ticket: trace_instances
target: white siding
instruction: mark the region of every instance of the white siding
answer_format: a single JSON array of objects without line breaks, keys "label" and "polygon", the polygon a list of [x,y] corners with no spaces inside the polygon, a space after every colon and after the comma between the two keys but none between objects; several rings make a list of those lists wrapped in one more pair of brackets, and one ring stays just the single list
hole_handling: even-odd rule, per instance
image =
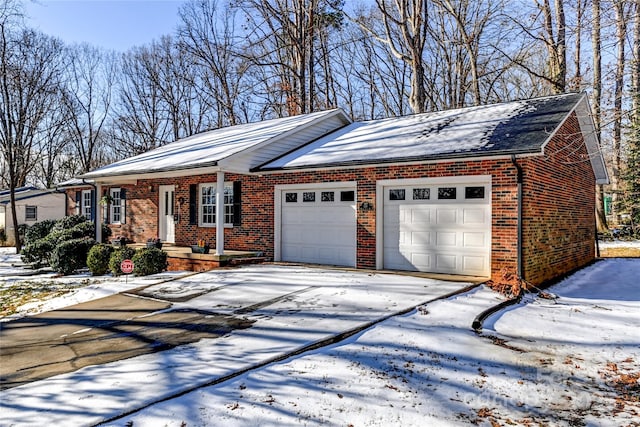
[{"label": "white siding", "polygon": [[[37,196],[16,201],[16,209],[18,224],[25,224],[32,225],[33,223],[42,221],[48,219],[58,219],[65,216],[65,195],[58,193],[47,193]],[[11,205],[6,203],[4,215],[5,231],[7,235],[7,245],[14,245],[14,230],[11,212]],[[37,217],[36,221],[25,221],[26,206],[37,206]]]},{"label": "white siding", "polygon": [[234,155],[231,159],[218,162],[227,170],[238,172],[248,171],[271,160],[291,151],[336,130],[349,123],[348,118],[340,112],[323,119],[308,126],[302,128],[274,141]]}]

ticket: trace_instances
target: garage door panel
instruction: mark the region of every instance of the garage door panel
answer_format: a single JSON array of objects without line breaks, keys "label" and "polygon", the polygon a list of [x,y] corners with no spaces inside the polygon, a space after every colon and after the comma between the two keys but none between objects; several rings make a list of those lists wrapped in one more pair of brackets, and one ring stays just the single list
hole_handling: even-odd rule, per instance
[{"label": "garage door panel", "polygon": [[481,232],[463,232],[463,246],[466,248],[481,248],[486,247],[486,234]]},{"label": "garage door panel", "polygon": [[449,225],[457,223],[457,209],[453,208],[440,208],[436,210],[436,224],[441,225]]},{"label": "garage door panel", "polygon": [[486,208],[464,208],[463,211],[463,224],[484,224],[486,221]]},{"label": "garage door panel", "polygon": [[447,254],[439,253],[435,255],[436,264],[436,268],[440,271],[445,272],[453,272],[457,270],[456,265],[457,258],[455,254]]},{"label": "garage door panel", "polygon": [[430,210],[426,209],[417,209],[413,208],[415,209],[411,209],[411,219],[410,224],[431,224],[431,214]]},{"label": "garage door panel", "polygon": [[411,245],[415,245],[428,246],[431,244],[431,233],[429,232],[412,232],[411,235]]},{"label": "garage door panel", "polygon": [[457,234],[453,231],[447,232],[436,232],[436,246],[441,247],[447,246],[452,247],[456,247]]}]

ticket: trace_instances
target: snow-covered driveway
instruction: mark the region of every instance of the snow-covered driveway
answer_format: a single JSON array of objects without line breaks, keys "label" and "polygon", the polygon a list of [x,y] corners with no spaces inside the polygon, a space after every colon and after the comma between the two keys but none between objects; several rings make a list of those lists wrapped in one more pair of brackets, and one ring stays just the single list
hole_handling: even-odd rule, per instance
[{"label": "snow-covered driveway", "polygon": [[268,363],[344,332],[351,331],[465,287],[469,283],[458,283],[401,275],[275,265],[254,265],[238,269],[220,270],[194,275],[151,286],[136,293],[140,296],[168,300],[174,304],[169,310],[194,309],[246,317],[255,322],[250,328],[237,331],[217,339],[206,339],[169,350],[96,366],[89,366],[76,371],[3,391],[0,412],[4,425],[40,425],[44,419],[50,425],[92,425],[145,406],[190,389],[213,383],[254,366]]}]

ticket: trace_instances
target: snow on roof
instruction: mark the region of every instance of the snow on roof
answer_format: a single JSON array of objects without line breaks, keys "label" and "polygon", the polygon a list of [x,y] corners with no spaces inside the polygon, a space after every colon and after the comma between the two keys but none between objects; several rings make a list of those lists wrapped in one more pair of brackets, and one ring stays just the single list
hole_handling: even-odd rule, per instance
[{"label": "snow on roof", "polygon": [[581,94],[569,94],[558,96],[459,109],[392,118],[353,123],[312,143],[264,165],[261,170],[290,169],[327,166],[447,158],[514,152],[531,152],[539,148],[575,105]]},{"label": "snow on roof", "polygon": [[252,123],[242,124],[214,130],[188,137],[147,152],[114,163],[84,174],[81,178],[92,178],[178,170],[215,166],[221,160],[270,140],[278,138],[297,128],[302,127],[335,112],[336,109],[309,114],[275,119]]}]

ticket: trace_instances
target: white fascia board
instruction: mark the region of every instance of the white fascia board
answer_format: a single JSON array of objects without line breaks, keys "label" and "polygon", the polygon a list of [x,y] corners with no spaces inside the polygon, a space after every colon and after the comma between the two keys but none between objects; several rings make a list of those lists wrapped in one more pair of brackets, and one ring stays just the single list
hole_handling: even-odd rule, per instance
[{"label": "white fascia board", "polygon": [[[402,162],[403,161],[393,162],[388,162],[365,164],[343,165],[334,166],[304,167],[288,169],[270,170],[255,172],[257,176],[287,173],[312,172],[353,169],[376,168],[399,166],[425,165],[446,163],[471,162],[488,160],[510,160],[513,155],[496,155],[494,156],[484,156],[462,157],[444,159],[428,160],[421,160]],[[516,158],[526,158],[543,156],[542,152],[528,153],[515,154]]]},{"label": "white fascia board", "polygon": [[609,184],[609,177],[600,148],[599,142],[597,140],[591,111],[588,100],[587,94],[583,92],[581,97],[571,110],[567,114],[562,122],[550,134],[542,145],[542,151],[544,154],[546,147],[551,140],[568,120],[572,113],[576,114],[580,128],[597,184]]},{"label": "white fascia board", "polygon": [[[263,141],[255,145],[236,153],[232,154],[225,158],[219,160],[218,164],[223,167],[226,162],[231,161],[236,157],[239,157],[260,149],[265,146],[277,141],[288,137],[301,131],[313,126],[316,126],[326,120],[335,116],[341,116],[342,121],[346,124],[352,123],[352,121],[340,107],[333,110],[330,110],[324,115],[303,125],[295,127],[268,140]],[[328,132],[334,131],[336,129],[333,129]]]},{"label": "white fascia board", "polygon": [[[237,166],[238,161],[265,147],[294,135],[311,127],[319,125],[338,115],[344,126],[353,122],[340,107],[337,109],[331,110],[324,115],[303,125],[298,126],[267,140],[236,153],[230,155],[222,159],[218,160],[218,165],[225,170],[229,172],[235,170],[236,173],[245,174],[256,174],[252,172],[245,168],[239,169]],[[326,129],[324,136],[337,130],[334,126]],[[312,141],[307,141],[307,143]],[[249,163],[254,163],[250,161]]]}]

